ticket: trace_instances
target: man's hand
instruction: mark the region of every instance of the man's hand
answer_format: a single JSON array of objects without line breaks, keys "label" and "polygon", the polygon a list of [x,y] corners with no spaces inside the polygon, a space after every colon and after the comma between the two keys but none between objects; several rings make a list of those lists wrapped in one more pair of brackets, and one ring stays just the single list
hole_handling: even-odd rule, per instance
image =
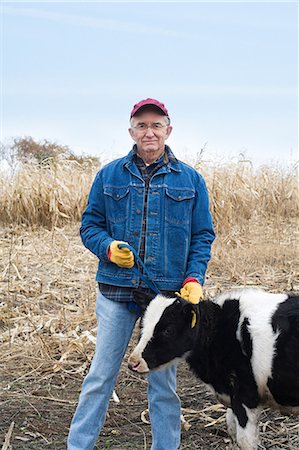
[{"label": "man's hand", "polygon": [[129,269],[133,267],[134,265],[134,256],[133,254],[128,248],[124,247],[120,249],[119,249],[118,245],[121,244],[127,244],[126,242],[122,241],[118,241],[114,240],[110,245],[108,252],[108,257],[110,261],[114,263],[120,267]]},{"label": "man's hand", "polygon": [[201,299],[203,299],[203,293],[202,286],[197,282],[193,282],[191,281],[184,284],[179,293],[181,297],[193,304],[198,304]]}]

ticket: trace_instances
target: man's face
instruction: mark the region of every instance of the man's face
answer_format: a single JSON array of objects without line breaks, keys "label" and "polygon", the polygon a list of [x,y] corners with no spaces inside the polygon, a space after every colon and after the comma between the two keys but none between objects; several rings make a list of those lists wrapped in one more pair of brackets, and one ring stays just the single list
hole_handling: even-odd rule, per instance
[{"label": "man's face", "polygon": [[164,151],[165,142],[172,130],[171,126],[167,125],[166,116],[162,115],[155,111],[148,110],[143,112],[139,115],[132,118],[132,126],[129,130],[130,135],[136,144],[138,153],[145,162],[149,164],[157,160],[157,159]]}]

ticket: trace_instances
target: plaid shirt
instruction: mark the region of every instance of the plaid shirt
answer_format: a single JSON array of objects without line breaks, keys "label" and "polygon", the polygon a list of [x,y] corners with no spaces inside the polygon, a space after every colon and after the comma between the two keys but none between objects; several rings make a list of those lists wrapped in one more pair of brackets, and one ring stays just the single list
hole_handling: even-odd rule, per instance
[{"label": "plaid shirt", "polygon": [[[142,260],[144,261],[146,240],[146,221],[149,185],[152,177],[157,171],[171,160],[177,160],[168,146],[165,146],[165,152],[161,155],[159,159],[150,165],[146,165],[142,158],[137,153],[137,148],[134,144],[134,161],[140,172],[145,183],[144,207],[140,250],[139,255]],[[123,302],[129,302],[133,301],[133,289],[128,287],[121,287],[99,283],[99,288],[102,294],[107,298],[114,301]]]}]

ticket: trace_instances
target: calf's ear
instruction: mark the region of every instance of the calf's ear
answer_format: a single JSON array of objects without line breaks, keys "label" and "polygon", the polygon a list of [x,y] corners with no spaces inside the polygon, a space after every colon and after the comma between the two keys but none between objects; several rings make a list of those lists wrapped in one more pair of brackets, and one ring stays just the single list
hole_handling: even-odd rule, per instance
[{"label": "calf's ear", "polygon": [[134,301],[143,311],[146,309],[150,302],[155,296],[156,295],[151,295],[141,289],[136,289],[134,290],[133,291],[133,295]]},{"label": "calf's ear", "polygon": [[198,318],[198,309],[197,305],[191,304],[192,303],[188,303],[184,306],[183,311],[183,313],[185,317],[186,321],[191,328],[194,328],[196,325]]}]

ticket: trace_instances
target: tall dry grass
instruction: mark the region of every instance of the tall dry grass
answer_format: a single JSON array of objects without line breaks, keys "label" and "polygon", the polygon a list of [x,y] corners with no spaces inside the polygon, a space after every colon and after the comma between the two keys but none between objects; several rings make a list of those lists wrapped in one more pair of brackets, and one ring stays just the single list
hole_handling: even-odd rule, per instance
[{"label": "tall dry grass", "polygon": [[75,160],[50,161],[46,164],[30,163],[21,164],[18,170],[14,176],[3,176],[0,181],[0,221],[4,224],[36,226],[44,226],[50,229],[55,226],[61,226],[79,221],[86,203],[89,189],[93,178],[98,168],[92,160],[79,163]]},{"label": "tall dry grass", "polygon": [[246,227],[253,222],[257,222],[272,226],[282,221],[298,218],[299,214],[298,180],[296,165],[285,168],[265,166],[254,169],[250,163],[241,161],[237,163],[227,163],[219,166],[202,164],[197,165],[197,169],[205,176],[210,193],[211,209],[217,233],[229,232],[232,227]]},{"label": "tall dry grass", "polygon": [[[203,162],[194,166],[205,176],[210,194],[211,209],[217,233],[229,232],[232,227],[246,227],[251,220],[263,221],[265,224],[298,217],[299,213],[298,186],[296,167],[290,167],[283,170],[278,167],[263,167],[255,169],[247,162],[219,164],[210,164]],[[98,168],[93,162],[81,164],[75,161],[64,160],[44,166],[36,164],[23,164],[13,178],[2,177],[0,181],[0,221],[4,224],[23,224],[31,226],[45,226],[50,229],[54,226],[62,226],[74,223],[79,221],[86,203],[89,190],[94,176]]]},{"label": "tall dry grass", "polygon": [[[73,412],[78,395],[73,383],[77,380],[77,390],[93,356],[96,331],[95,300],[97,258],[83,246],[79,236],[79,223],[97,167],[92,164],[82,165],[71,160],[63,163],[44,167],[36,165],[23,165],[14,178],[0,178],[0,308],[0,377],[3,388],[0,393],[0,403],[8,417],[5,428],[10,427],[11,417],[16,418],[15,433],[25,439],[23,420],[17,419],[21,408],[29,418],[33,408],[36,412],[35,422],[44,431],[49,426],[40,412],[46,408],[50,411],[54,404],[68,409],[69,418]],[[296,169],[291,168],[283,170],[273,167],[254,169],[247,163],[212,165],[202,161],[194,166],[204,175],[210,192],[211,208],[217,234],[204,288],[206,298],[226,289],[243,286],[258,286],[273,292],[299,291],[298,264],[298,229],[297,222],[299,213]],[[126,394],[130,385],[134,385],[134,395],[144,388],[128,372],[124,361],[117,388],[127,409]],[[288,448],[298,448],[297,423],[289,422],[284,434],[274,432],[277,449],[281,439],[288,444]],[[39,448],[56,448],[54,435],[50,430],[44,443]],[[58,439],[66,439],[68,420],[62,420],[63,434]],[[37,448],[32,432],[27,448]],[[182,378],[181,382],[185,392],[186,379]],[[51,414],[51,423],[58,417]],[[264,440],[270,433],[263,432]]]}]

